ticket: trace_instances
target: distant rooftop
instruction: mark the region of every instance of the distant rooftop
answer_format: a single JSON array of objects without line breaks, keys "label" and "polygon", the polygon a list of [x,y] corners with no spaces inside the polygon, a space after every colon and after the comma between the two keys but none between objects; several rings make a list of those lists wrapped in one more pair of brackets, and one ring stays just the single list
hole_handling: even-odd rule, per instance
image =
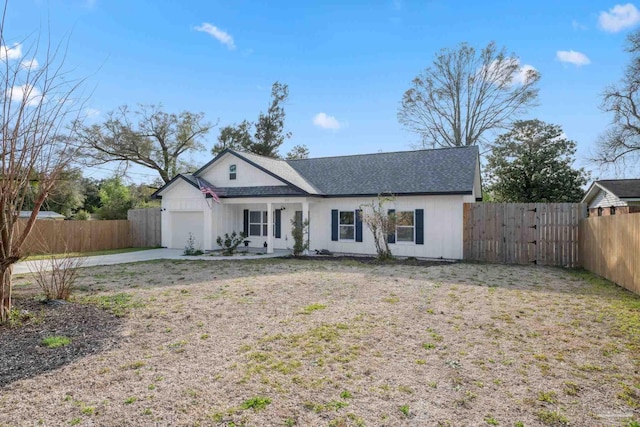
[{"label": "distant rooftop", "polygon": [[[37,215],[37,219],[43,219],[64,220],[65,216],[53,211],[39,211]],[[29,218],[31,215],[32,211],[20,211],[19,218]]]},{"label": "distant rooftop", "polygon": [[617,180],[600,180],[595,182],[617,196],[618,198],[623,199],[636,198],[640,198],[640,179],[621,179]]}]

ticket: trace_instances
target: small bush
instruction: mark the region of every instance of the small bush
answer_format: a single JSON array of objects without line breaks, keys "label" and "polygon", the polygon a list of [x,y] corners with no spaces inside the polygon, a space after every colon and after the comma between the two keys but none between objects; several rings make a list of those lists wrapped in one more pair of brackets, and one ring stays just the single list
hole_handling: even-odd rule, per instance
[{"label": "small bush", "polygon": [[195,248],[195,239],[192,233],[189,233],[189,235],[185,249],[183,253],[183,255],[188,256],[193,256],[202,255],[203,251],[199,249]]},{"label": "small bush", "polygon": [[308,219],[303,222],[297,221],[296,222],[295,218],[291,220],[292,228],[291,232],[294,240],[293,253],[294,256],[299,256],[303,254],[309,247],[309,241],[307,240],[309,223]]},{"label": "small bush", "polygon": [[90,220],[91,216],[90,213],[84,210],[79,210],[73,217],[73,219],[78,220]]},{"label": "small bush", "polygon": [[234,231],[231,234],[225,233],[224,238],[218,236],[216,241],[219,246],[222,247],[222,251],[223,255],[228,256],[232,256],[236,251],[238,246],[245,240],[246,236],[243,232],[239,233],[239,234]]},{"label": "small bush", "polygon": [[34,280],[43,292],[47,300],[68,300],[72,291],[72,287],[76,280],[78,270],[84,262],[84,258],[75,257],[51,255],[41,260],[28,262],[28,267],[34,277]]}]

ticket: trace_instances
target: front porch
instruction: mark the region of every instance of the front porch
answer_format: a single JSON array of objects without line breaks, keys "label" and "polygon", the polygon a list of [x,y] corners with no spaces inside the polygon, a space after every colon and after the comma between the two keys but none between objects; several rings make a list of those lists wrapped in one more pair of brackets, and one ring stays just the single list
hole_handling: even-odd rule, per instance
[{"label": "front porch", "polygon": [[220,203],[211,202],[211,209],[205,209],[204,216],[204,230],[203,248],[208,249],[219,249],[216,240],[218,236],[224,238],[225,233],[245,233],[244,243],[237,247],[239,251],[247,250],[253,253],[263,251],[268,254],[293,248],[294,242],[291,232],[293,219],[304,222],[309,219],[309,203],[308,199],[274,198],[259,201],[255,199],[229,199],[223,198]]}]

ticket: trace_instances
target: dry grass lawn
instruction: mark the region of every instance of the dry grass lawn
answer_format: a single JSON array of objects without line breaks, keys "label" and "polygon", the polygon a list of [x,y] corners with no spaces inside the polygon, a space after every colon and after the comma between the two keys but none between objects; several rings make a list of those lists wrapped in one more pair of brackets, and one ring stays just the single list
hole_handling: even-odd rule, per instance
[{"label": "dry grass lawn", "polygon": [[[366,265],[351,261],[260,260],[227,262],[167,261],[82,269],[75,300],[98,304],[125,316],[115,345],[99,353],[83,357],[59,369],[0,387],[0,425],[56,425],[371,426],[456,426],[463,425],[540,426],[639,426],[640,417],[640,297],[590,275],[552,268],[467,264],[432,266]],[[17,298],[37,292],[27,276],[16,289]]]}]

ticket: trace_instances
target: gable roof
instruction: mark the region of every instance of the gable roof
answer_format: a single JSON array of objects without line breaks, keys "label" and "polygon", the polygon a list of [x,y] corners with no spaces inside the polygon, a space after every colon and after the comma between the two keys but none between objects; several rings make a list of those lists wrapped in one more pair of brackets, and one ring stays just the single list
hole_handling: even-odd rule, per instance
[{"label": "gable roof", "polygon": [[472,194],[479,162],[479,151],[477,146],[409,151],[291,160],[276,159],[259,155],[226,149],[193,174],[180,174],[154,193],[154,197],[161,197],[159,193],[180,177],[198,189],[197,179],[202,173],[224,155],[229,154],[237,157],[283,182],[284,186],[215,187],[203,180],[208,185],[214,188],[219,197],[259,197],[288,195],[295,196],[314,195],[328,197],[363,196],[377,195],[381,193],[390,193],[395,195],[458,194]]},{"label": "gable roof", "polygon": [[290,185],[300,190],[304,193],[313,194],[318,194],[318,191],[308,182],[303,178],[284,161],[281,159],[277,159],[246,152],[241,152],[229,149],[226,149],[221,152],[213,159],[195,172],[193,176],[200,176],[203,172],[226,154],[229,154],[237,157],[288,185]]},{"label": "gable roof", "polygon": [[640,199],[640,179],[620,179],[618,180],[602,180],[594,181],[582,200],[582,203],[589,203],[598,193],[601,190],[607,191],[622,200],[631,200]]},{"label": "gable roof", "polygon": [[436,149],[359,155],[293,160],[287,161],[295,170],[327,196],[366,195],[376,195],[380,193],[405,194],[471,194],[473,190],[479,153],[478,147],[460,147],[456,148]]}]

